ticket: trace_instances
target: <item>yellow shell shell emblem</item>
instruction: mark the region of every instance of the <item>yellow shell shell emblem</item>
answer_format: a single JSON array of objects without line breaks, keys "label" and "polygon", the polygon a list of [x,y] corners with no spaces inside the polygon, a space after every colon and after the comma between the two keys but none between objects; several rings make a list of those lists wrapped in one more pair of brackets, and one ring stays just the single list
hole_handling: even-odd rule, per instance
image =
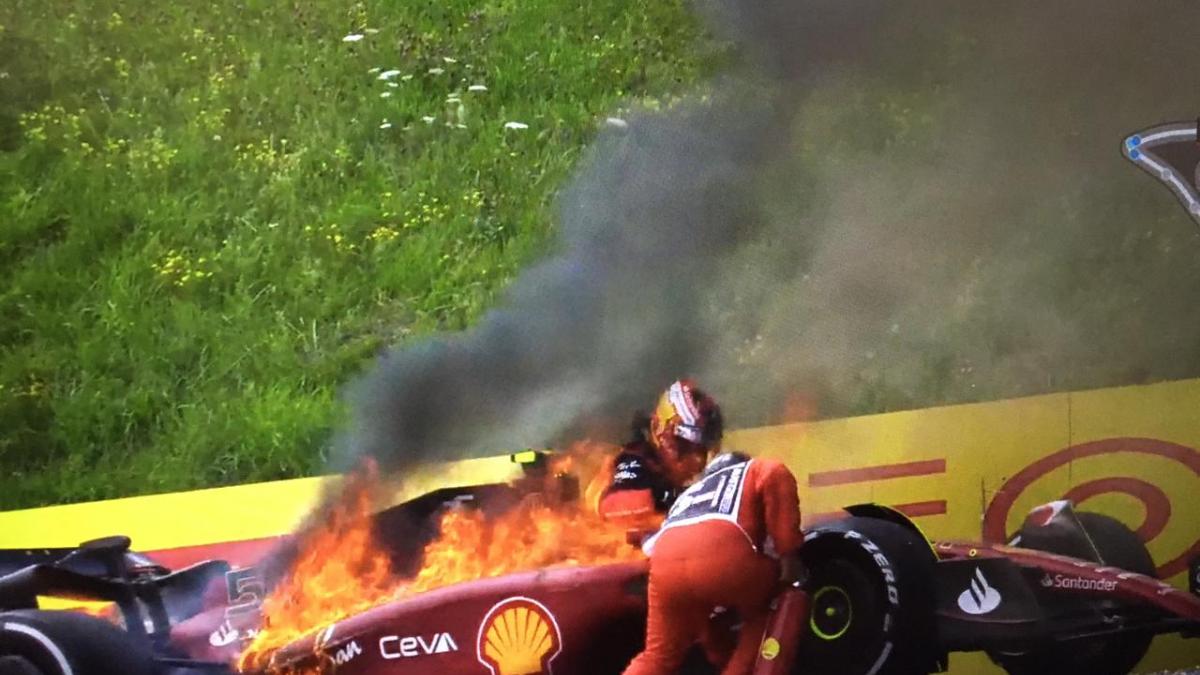
[{"label": "yellow shell shell emblem", "polygon": [[477,647],[477,658],[495,675],[552,675],[551,663],[561,650],[562,640],[556,620],[543,604],[528,598],[518,597],[504,600],[493,607],[481,623]]}]

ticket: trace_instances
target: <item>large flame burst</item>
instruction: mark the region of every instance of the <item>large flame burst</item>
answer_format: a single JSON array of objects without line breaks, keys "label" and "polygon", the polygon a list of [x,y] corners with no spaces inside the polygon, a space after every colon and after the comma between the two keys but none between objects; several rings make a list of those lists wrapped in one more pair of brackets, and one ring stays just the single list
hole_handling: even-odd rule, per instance
[{"label": "large flame burst", "polygon": [[591,513],[575,507],[555,508],[527,501],[504,516],[490,520],[477,512],[460,510],[446,513],[441,522],[441,537],[426,548],[422,568],[415,577],[400,589],[407,593],[422,592],[461,581],[493,577],[514,572],[561,565],[604,564],[638,559],[641,553],[627,542],[625,528],[613,526]]},{"label": "large flame burst", "polygon": [[312,629],[365,610],[386,599],[393,588],[389,557],[376,544],[370,517],[379,476],[373,463],[367,463],[346,477],[336,501],[306,525],[295,537],[296,555],[286,575],[263,602],[261,630],[239,659],[237,669],[244,671],[266,670],[275,650],[304,635]]},{"label": "large flame burst", "polygon": [[[462,508],[446,511],[440,520],[440,535],[424,548],[422,564],[415,576],[405,579],[393,576],[389,557],[377,543],[372,525],[373,495],[379,482],[374,468],[369,466],[347,477],[336,504],[297,536],[298,553],[287,574],[263,603],[261,630],[236,663],[241,672],[269,671],[273,652],[315,630],[384,603],[451,584],[553,566],[606,564],[640,559],[642,553],[627,542],[627,524],[606,523],[591,506],[597,480],[593,480],[582,503],[558,503],[535,493],[501,516],[488,517],[478,511]],[[561,458],[555,472],[584,469],[590,474],[601,466],[599,462],[572,460],[580,454],[574,451]]]}]

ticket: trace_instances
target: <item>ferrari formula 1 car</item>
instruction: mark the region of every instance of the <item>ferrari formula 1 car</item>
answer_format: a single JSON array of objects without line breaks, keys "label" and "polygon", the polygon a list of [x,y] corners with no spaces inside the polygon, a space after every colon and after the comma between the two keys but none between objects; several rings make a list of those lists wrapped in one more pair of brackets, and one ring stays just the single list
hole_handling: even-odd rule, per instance
[{"label": "ferrari formula 1 car", "polygon": [[[1200,636],[1200,566],[1193,560],[1190,593],[1157,581],[1148,551],[1130,530],[1108,516],[1075,512],[1068,502],[1055,502],[1034,510],[1009,545],[929,541],[903,514],[875,505],[847,507],[845,516],[810,529],[803,549],[810,606],[806,629],[780,638],[797,653],[795,673],[809,675],[868,675],[944,671],[948,651],[983,651],[1012,675],[1078,673],[1113,675],[1130,672],[1158,633]],[[267,671],[395,675],[423,673],[505,675],[618,673],[642,645],[647,569],[642,562],[538,570],[456,584],[385,604],[314,631],[275,652]],[[0,576],[0,675],[187,675],[227,672],[253,631],[254,605],[244,600],[261,596],[262,577],[212,560],[173,573],[130,551],[127,538],[114,536]],[[489,485],[441,490],[376,514],[379,534],[391,533],[397,570],[411,567],[441,509],[471,504],[486,511],[504,510],[522,497],[520,485]],[[120,607],[120,623],[78,613],[36,609],[39,594],[108,600]],[[717,615],[713,630],[735,631],[737,623]],[[711,672],[699,655],[686,672]],[[216,602],[213,589],[228,589]]]}]

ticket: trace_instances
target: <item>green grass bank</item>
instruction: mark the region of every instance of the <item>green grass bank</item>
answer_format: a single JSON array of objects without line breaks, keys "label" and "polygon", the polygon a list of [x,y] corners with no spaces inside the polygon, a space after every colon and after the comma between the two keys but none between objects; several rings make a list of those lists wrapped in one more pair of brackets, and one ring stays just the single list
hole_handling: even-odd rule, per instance
[{"label": "green grass bank", "polygon": [[323,447],[341,419],[337,392],[384,346],[468,325],[521,268],[546,250],[554,226],[553,197],[605,117],[684,91],[723,57],[679,0],[564,2],[542,0],[438,3],[227,0],[204,3],[11,0],[0,5],[0,503],[1,509],[308,475],[323,468]]}]

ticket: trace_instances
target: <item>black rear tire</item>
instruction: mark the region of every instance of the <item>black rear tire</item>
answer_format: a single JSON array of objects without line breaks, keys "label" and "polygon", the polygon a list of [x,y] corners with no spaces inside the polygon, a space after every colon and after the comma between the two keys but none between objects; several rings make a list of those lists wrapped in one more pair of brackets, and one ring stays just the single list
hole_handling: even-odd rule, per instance
[{"label": "black rear tire", "polygon": [[1099,552],[1104,564],[1145,575],[1157,578],[1156,568],[1152,558],[1144,544],[1133,531],[1117,519],[1103,514],[1088,512],[1077,513],[1077,517]]},{"label": "black rear tire", "polygon": [[805,586],[810,597],[811,611],[808,630],[800,644],[795,673],[806,675],[860,675],[871,672],[881,675],[908,675],[928,673],[933,669],[937,654],[932,596],[934,555],[927,541],[917,533],[896,523],[864,517],[852,517],[821,527],[806,543],[801,553],[810,574]]},{"label": "black rear tire", "polygon": [[[990,653],[989,657],[1011,675],[1058,675],[1062,673],[1085,673],[1089,675],[1128,675],[1145,656],[1154,636],[1147,633],[1125,633],[1091,639],[1075,640],[1066,645],[1045,647],[1021,653]],[[1152,577],[1157,577],[1152,557],[1135,533],[1117,519],[1099,513],[1079,512],[1076,517],[1094,545],[1104,564]],[[1029,547],[1057,554],[1072,555],[1069,551],[1057,549],[1053,540],[1036,540],[1036,546]]]},{"label": "black rear tire", "polygon": [[[146,640],[137,638],[105,620],[75,612],[64,611],[16,610],[0,614],[0,658],[17,658],[9,663],[27,662],[36,668],[35,675],[108,675],[115,672],[124,675],[156,675],[152,649]],[[12,665],[14,675],[22,673]]]}]

